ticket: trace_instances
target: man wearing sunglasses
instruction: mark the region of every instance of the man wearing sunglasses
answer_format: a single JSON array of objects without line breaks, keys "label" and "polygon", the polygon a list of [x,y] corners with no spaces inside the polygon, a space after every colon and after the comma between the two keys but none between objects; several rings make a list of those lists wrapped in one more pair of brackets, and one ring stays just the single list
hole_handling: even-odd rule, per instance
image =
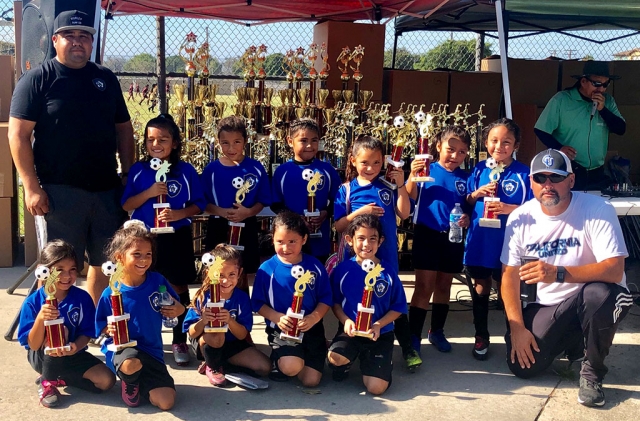
[{"label": "man wearing sunglasses", "polygon": [[[531,187],[535,198],[525,203],[510,214],[507,223],[501,258],[503,264],[502,293],[508,324],[505,340],[507,347],[507,362],[511,371],[518,377],[529,378],[547,369],[558,355],[564,354],[570,362],[582,361],[578,402],[586,406],[599,407],[605,403],[602,381],[608,369],[604,364],[620,321],[624,318],[633,302],[626,285],[623,261],[628,255],[618,218],[612,205],[601,197],[580,192],[571,192],[575,178],[569,158],[560,151],[549,149],[535,156],[531,164]],[[523,307],[521,303],[521,280],[536,287],[536,297]],[[521,257],[536,258],[540,260],[521,264]]]},{"label": "man wearing sunglasses", "polygon": [[599,190],[608,186],[609,181],[604,172],[604,162],[608,147],[609,132],[621,135],[626,132],[626,123],[619,111],[613,97],[605,92],[611,81],[620,77],[610,74],[608,64],[604,62],[586,61],[582,73],[571,77],[578,79],[574,86],[558,93],[550,100],[537,121],[534,130],[539,139],[548,147],[560,150],[566,154],[572,161],[575,180],[574,190]]}]

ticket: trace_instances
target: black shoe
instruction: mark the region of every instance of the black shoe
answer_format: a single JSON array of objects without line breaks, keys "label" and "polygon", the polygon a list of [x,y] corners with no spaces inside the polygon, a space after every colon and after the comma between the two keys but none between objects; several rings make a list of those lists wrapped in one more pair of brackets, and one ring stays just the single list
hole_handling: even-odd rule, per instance
[{"label": "black shoe", "polygon": [[475,359],[483,361],[487,359],[488,353],[488,349],[490,344],[489,340],[484,338],[480,336],[475,336],[475,342],[474,347],[472,351],[472,354]]},{"label": "black shoe", "polygon": [[342,366],[344,367],[339,367],[332,369],[332,380],[338,382],[339,382],[343,381],[347,379],[349,375],[349,367],[346,367]]},{"label": "black shoe", "polygon": [[602,383],[596,382],[592,382],[580,376],[580,385],[578,397],[578,402],[583,405],[589,407],[600,407],[604,406],[605,402],[605,397],[604,393],[602,389]]},{"label": "black shoe", "polygon": [[274,361],[272,364],[272,369],[268,376],[269,379],[278,382],[285,382],[289,380],[289,377],[284,374],[278,369],[277,365]]}]

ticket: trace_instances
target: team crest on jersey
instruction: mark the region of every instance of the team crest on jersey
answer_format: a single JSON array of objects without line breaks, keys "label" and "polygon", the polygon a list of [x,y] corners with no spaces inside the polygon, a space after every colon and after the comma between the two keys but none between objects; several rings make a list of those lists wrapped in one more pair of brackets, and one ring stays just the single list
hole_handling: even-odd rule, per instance
[{"label": "team crest on jersey", "polygon": [[506,195],[510,197],[514,195],[516,192],[518,188],[518,184],[515,180],[506,179],[502,181],[502,189]]},{"label": "team crest on jersey", "polygon": [[149,297],[150,304],[151,306],[156,312],[160,312],[161,307],[160,302],[161,296],[159,292],[158,291],[154,291]]},{"label": "team crest on jersey", "polygon": [[459,180],[455,180],[455,184],[456,192],[457,192],[459,196],[466,196],[467,191],[466,186],[466,182],[463,180],[457,179]]},{"label": "team crest on jersey", "polygon": [[80,322],[80,316],[81,312],[79,307],[72,307],[68,310],[67,315],[67,317],[70,322],[73,326],[79,326]]},{"label": "team crest on jersey", "polygon": [[307,288],[314,290],[315,288],[315,282],[318,276],[317,272],[313,271],[309,271],[311,272],[311,279],[309,283],[307,284]]},{"label": "team crest on jersey", "polygon": [[171,180],[167,182],[168,197],[174,198],[180,193],[181,189],[181,184],[175,180]]},{"label": "team crest on jersey", "polygon": [[389,289],[389,284],[386,278],[384,277],[379,277],[376,281],[375,285],[374,286],[374,291],[376,295],[378,298],[382,298],[386,293]]},{"label": "team crest on jersey", "polygon": [[389,189],[383,189],[379,190],[379,196],[384,205],[388,206],[391,204],[393,195]]},{"label": "team crest on jersey", "polygon": [[96,88],[101,91],[105,91],[106,87],[106,84],[104,80],[99,78],[96,78],[92,80],[93,83]]},{"label": "team crest on jersey", "polygon": [[234,320],[238,319],[237,318],[238,310],[235,308],[231,309],[229,309],[230,317]]}]

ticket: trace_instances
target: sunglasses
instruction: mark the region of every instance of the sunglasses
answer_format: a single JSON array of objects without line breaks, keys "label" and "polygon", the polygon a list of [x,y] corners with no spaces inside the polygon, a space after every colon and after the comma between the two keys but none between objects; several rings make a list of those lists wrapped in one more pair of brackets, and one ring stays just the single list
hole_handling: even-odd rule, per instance
[{"label": "sunglasses", "polygon": [[568,176],[556,174],[548,174],[550,175],[538,173],[532,175],[533,180],[538,184],[543,184],[548,180],[552,181],[551,182],[551,183],[556,184],[561,182],[565,180]]},{"label": "sunglasses", "polygon": [[592,87],[597,87],[595,88],[602,87],[607,88],[609,85],[611,81],[609,80],[605,82],[600,82],[592,80],[591,79],[587,77],[586,79],[594,86]]}]

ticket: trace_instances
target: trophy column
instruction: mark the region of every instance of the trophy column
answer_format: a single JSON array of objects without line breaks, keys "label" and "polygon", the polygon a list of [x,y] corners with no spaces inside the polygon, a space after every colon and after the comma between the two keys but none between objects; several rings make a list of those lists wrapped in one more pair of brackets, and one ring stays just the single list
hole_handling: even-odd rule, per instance
[{"label": "trophy column", "polygon": [[[64,318],[60,317],[56,319],[44,321],[46,340],[46,345],[44,351],[45,355],[57,354],[61,351],[71,351],[70,345],[66,343],[65,333]],[[36,270],[36,278],[44,282],[44,289],[46,296],[45,303],[53,306],[58,309],[58,301],[55,296],[57,289],[55,285],[59,277],[60,271],[56,269],[51,270],[45,266],[39,266]]]},{"label": "trophy column", "polygon": [[116,352],[128,347],[133,347],[137,345],[137,341],[130,340],[128,326],[130,315],[124,311],[122,295],[120,291],[121,284],[120,281],[124,273],[124,268],[120,265],[107,260],[102,266],[102,270],[104,274],[110,277],[109,282],[112,292],[110,296],[110,301],[112,309],[112,315],[107,317],[107,322],[115,326],[116,333],[113,337],[113,343],[107,345],[107,349],[111,351]]},{"label": "trophy column", "polygon": [[357,309],[357,313],[355,323],[355,328],[354,335],[373,339],[373,334],[369,332],[372,325],[372,318],[376,308],[371,304],[373,295],[373,288],[377,278],[381,273],[383,269],[380,264],[375,265],[371,259],[365,259],[362,263],[362,268],[367,274],[364,281],[365,285],[363,292],[361,303],[358,304]]},{"label": "trophy column", "polygon": [[[223,259],[219,257],[214,258],[210,253],[205,253],[202,257],[203,264],[208,267],[207,274],[209,281],[210,300],[206,304],[206,309],[217,315],[224,306],[225,300],[221,298],[220,283],[220,275],[223,263],[224,263]],[[204,329],[204,333],[223,333],[228,331],[228,325],[217,320],[207,323]]]},{"label": "trophy column", "polygon": [[[167,233],[174,233],[175,231],[173,227],[169,225],[169,223],[160,219],[161,212],[166,209],[170,209],[170,205],[167,201],[166,195],[162,194],[157,197],[157,202],[153,206],[155,214],[154,221],[154,227],[150,229],[152,233],[160,234]],[[156,182],[166,182],[168,172],[171,164],[165,160],[163,161],[157,158],[153,158],[150,162],[150,167],[154,170],[156,170],[156,176],[155,178]]]},{"label": "trophy column", "polygon": [[299,321],[304,317],[304,311],[302,307],[304,295],[304,291],[306,290],[307,284],[313,280],[312,275],[310,271],[305,271],[300,265],[296,265],[291,268],[291,273],[297,280],[294,286],[294,293],[291,306],[287,311],[286,315],[291,319],[292,327],[288,330],[281,332],[280,339],[297,343],[301,343],[304,335],[300,330],[298,326]]}]

